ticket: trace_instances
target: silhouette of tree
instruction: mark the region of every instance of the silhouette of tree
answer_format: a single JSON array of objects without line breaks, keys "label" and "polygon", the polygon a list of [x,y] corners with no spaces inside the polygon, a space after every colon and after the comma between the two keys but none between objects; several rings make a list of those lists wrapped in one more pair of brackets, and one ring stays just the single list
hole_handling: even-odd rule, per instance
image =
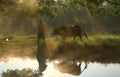
[{"label": "silhouette of tree", "polygon": [[2,77],[39,77],[39,73],[38,70],[27,69],[25,68],[21,70],[15,69],[17,70],[12,70],[6,69],[8,70],[2,73]]}]

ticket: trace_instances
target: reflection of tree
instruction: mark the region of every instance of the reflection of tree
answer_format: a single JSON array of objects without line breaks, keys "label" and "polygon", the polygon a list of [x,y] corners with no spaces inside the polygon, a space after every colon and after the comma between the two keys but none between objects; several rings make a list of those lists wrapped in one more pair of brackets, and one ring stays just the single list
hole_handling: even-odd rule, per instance
[{"label": "reflection of tree", "polygon": [[39,77],[39,73],[38,70],[24,69],[20,70],[16,69],[17,70],[7,70],[7,71],[2,73],[2,77]]},{"label": "reflection of tree", "polygon": [[[56,64],[54,63],[56,69],[60,70],[62,73],[67,73],[75,75],[79,75],[81,73],[86,69],[87,65],[87,62],[86,64],[84,68],[84,69],[81,70],[81,66],[80,68],[81,64],[80,61],[76,61],[74,63],[71,61],[66,61],[62,62],[58,64]],[[39,70],[34,70],[27,68],[25,68],[21,70],[15,69],[17,70],[9,70],[9,69],[6,71],[2,73],[2,77],[41,77]],[[79,64],[77,63],[79,62]]]}]

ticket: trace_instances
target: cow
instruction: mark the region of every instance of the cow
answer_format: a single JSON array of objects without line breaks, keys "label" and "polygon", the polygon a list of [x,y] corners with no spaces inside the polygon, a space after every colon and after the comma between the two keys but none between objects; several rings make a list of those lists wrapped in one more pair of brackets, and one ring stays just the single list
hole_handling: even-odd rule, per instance
[{"label": "cow", "polygon": [[58,28],[54,29],[54,30],[53,34],[56,35],[58,35],[62,37],[64,42],[67,36],[68,37],[73,37],[74,39],[75,40],[77,36],[79,37],[82,42],[82,38],[83,34],[86,38],[87,40],[88,38],[88,36],[87,35],[82,28],[78,25],[74,25],[72,26],[62,26]]}]

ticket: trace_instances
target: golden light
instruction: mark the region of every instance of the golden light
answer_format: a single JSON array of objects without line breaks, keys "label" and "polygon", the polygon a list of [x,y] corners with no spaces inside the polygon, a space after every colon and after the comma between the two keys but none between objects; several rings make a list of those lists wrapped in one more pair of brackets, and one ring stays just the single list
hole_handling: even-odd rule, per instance
[{"label": "golden light", "polygon": [[[48,65],[46,69],[43,73],[43,77],[66,77],[65,74],[64,74],[60,72],[54,68],[54,62],[51,62],[46,64]],[[57,62],[58,62],[58,61],[57,60]]]},{"label": "golden light", "polygon": [[57,0],[53,0],[56,2],[57,2]]},{"label": "golden light", "polygon": [[24,0],[19,0],[18,3],[22,3],[23,1]]}]

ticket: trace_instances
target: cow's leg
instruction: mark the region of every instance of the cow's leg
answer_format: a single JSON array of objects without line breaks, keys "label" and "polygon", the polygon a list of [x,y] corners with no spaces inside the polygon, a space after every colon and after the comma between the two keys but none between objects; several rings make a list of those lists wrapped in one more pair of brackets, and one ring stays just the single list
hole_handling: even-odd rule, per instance
[{"label": "cow's leg", "polygon": [[62,42],[65,43],[65,39],[66,39],[64,35],[63,38]]},{"label": "cow's leg", "polygon": [[45,37],[45,35],[43,35],[43,38],[42,38],[44,42],[46,42]]},{"label": "cow's leg", "polygon": [[74,42],[76,38],[76,37],[74,35],[73,40]]},{"label": "cow's leg", "polygon": [[82,35],[79,35],[80,40],[82,41]]},{"label": "cow's leg", "polygon": [[83,30],[83,33],[87,40],[89,40],[87,35]]},{"label": "cow's leg", "polygon": [[85,70],[87,68],[88,64],[89,63],[85,61]]}]

